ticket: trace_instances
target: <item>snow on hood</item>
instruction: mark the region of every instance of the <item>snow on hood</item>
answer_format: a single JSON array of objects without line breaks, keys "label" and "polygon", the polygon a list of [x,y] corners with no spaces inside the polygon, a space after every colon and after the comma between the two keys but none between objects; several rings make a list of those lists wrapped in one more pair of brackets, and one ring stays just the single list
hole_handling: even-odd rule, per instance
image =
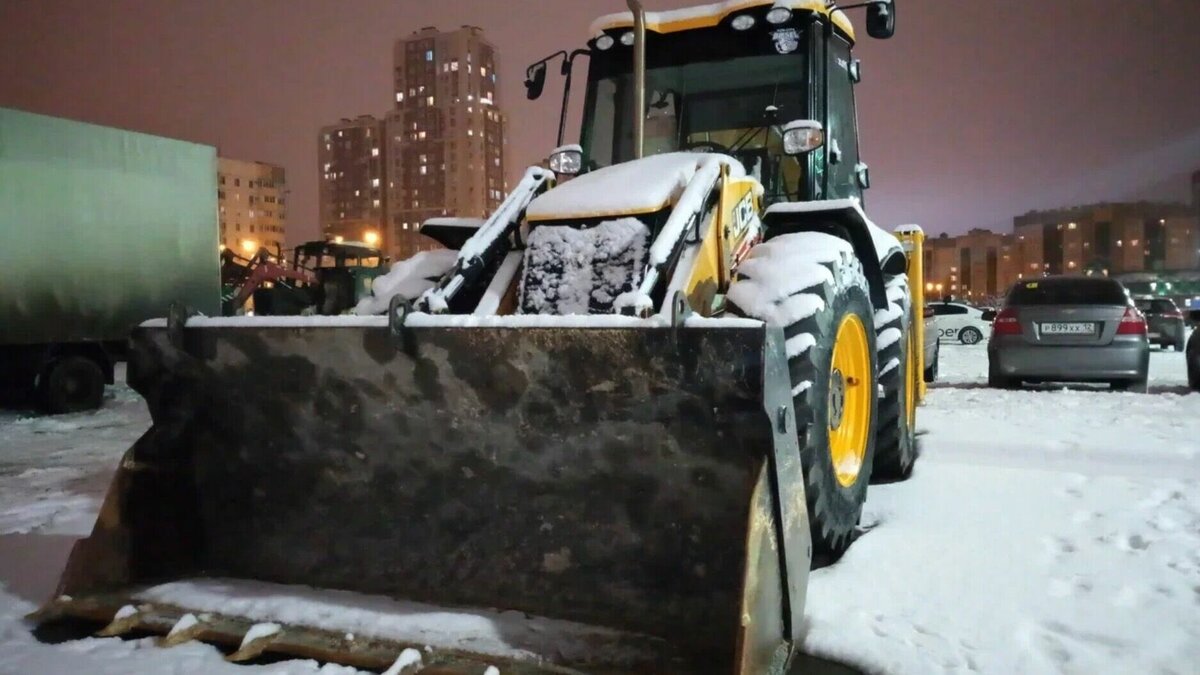
[{"label": "snow on hood", "polygon": [[651,156],[607,167],[581,175],[549,191],[532,201],[525,212],[530,221],[558,220],[633,215],[657,212],[677,200],[702,164],[710,158],[716,158],[729,167],[731,176],[738,178],[746,175],[741,163],[728,156],[708,153],[678,152]]}]

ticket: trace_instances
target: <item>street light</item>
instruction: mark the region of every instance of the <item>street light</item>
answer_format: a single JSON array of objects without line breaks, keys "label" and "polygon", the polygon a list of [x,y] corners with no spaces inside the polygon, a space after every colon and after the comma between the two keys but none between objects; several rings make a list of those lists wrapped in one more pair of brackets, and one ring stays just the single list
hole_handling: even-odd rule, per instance
[{"label": "street light", "polygon": [[378,244],[379,240],[379,234],[374,231],[368,231],[364,233],[364,242],[370,246],[374,247]]},{"label": "street light", "polygon": [[257,245],[255,241],[246,239],[248,240],[243,240],[241,245],[242,249],[245,253],[254,253],[257,249]]}]

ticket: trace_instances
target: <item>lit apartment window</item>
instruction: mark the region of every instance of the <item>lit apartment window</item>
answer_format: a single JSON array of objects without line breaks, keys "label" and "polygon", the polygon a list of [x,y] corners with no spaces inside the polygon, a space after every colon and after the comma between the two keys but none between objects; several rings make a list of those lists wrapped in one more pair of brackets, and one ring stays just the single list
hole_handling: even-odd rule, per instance
[{"label": "lit apartment window", "polygon": [[424,165],[422,165],[419,170],[420,175],[427,175],[427,167]]},{"label": "lit apartment window", "polygon": [[1031,263],[1030,265],[1030,269],[1034,270],[1038,269],[1038,264],[1036,263]]},{"label": "lit apartment window", "polygon": [[396,101],[399,102],[403,102],[405,98],[405,96],[404,92],[396,92]]},{"label": "lit apartment window", "polygon": [[374,199],[373,202],[373,207],[375,208],[379,208],[382,201],[378,199]]},{"label": "lit apartment window", "polygon": [[360,190],[355,190],[355,193],[354,193],[356,197],[360,196]]},{"label": "lit apartment window", "polygon": [[378,157],[380,153],[380,151],[378,147],[373,147],[371,153],[372,157]]},{"label": "lit apartment window", "polygon": [[450,70],[456,73],[459,69],[459,63],[457,59],[450,61]]},{"label": "lit apartment window", "polygon": [[432,62],[434,59],[434,54],[433,50],[427,50],[425,54],[425,60],[428,62]]},{"label": "lit apartment window", "polygon": [[421,130],[418,134],[418,139],[423,141],[426,137],[426,132]]},{"label": "lit apartment window", "polygon": [[468,136],[473,136],[473,129],[468,129]]},{"label": "lit apartment window", "polygon": [[487,76],[487,67],[485,66],[481,66],[480,71],[481,75],[485,77]]},{"label": "lit apartment window", "polygon": [[434,106],[434,97],[429,95],[426,99],[426,104],[431,107]]},{"label": "lit apartment window", "polygon": [[371,180],[372,187],[377,188],[380,186],[380,180],[379,178],[375,178]]},{"label": "lit apartment window", "polygon": [[1076,267],[1076,263],[1073,261],[1068,261],[1068,267],[1069,269],[1073,269]]},{"label": "lit apartment window", "polygon": [[1068,228],[1069,230],[1073,230],[1077,229],[1077,224],[1073,222],[1072,222],[1068,224]]},{"label": "lit apartment window", "polygon": [[1119,247],[1123,247],[1123,240],[1118,239],[1116,242],[1117,246]]}]

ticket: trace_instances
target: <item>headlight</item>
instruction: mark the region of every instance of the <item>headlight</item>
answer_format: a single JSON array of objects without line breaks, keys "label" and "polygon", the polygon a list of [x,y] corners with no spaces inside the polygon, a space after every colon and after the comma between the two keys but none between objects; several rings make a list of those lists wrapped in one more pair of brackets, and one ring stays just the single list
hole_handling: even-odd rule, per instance
[{"label": "headlight", "polygon": [[788,22],[792,17],[792,10],[786,7],[776,7],[769,11],[766,18],[768,22],[775,25],[779,25]]},{"label": "headlight", "polygon": [[755,18],[748,14],[742,14],[737,16],[732,20],[731,24],[734,29],[738,31],[743,31],[748,30],[754,26],[756,22]]},{"label": "headlight", "polygon": [[824,134],[822,124],[813,120],[797,120],[787,124],[784,128],[783,133],[784,148],[785,154],[792,156],[804,154],[821,147],[824,142]]},{"label": "headlight", "polygon": [[582,152],[580,147],[576,145],[564,146],[555,150],[549,157],[549,167],[554,173],[562,175],[575,175],[579,174],[582,168]]},{"label": "headlight", "polygon": [[606,51],[613,47],[615,43],[614,37],[604,34],[595,39],[595,47],[601,51]]},{"label": "headlight", "polygon": [[628,46],[632,46],[635,41],[635,37],[633,31],[628,31],[621,35],[620,41],[623,45]]}]

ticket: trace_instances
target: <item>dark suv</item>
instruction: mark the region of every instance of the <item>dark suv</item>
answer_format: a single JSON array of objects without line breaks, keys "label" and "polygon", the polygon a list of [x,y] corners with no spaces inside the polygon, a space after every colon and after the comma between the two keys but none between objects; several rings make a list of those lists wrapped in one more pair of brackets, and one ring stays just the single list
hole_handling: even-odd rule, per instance
[{"label": "dark suv", "polygon": [[1164,347],[1171,346],[1177,351],[1184,351],[1185,327],[1182,313],[1174,301],[1168,298],[1137,298],[1136,303],[1139,309],[1146,316],[1148,327],[1148,339],[1150,344]]}]

